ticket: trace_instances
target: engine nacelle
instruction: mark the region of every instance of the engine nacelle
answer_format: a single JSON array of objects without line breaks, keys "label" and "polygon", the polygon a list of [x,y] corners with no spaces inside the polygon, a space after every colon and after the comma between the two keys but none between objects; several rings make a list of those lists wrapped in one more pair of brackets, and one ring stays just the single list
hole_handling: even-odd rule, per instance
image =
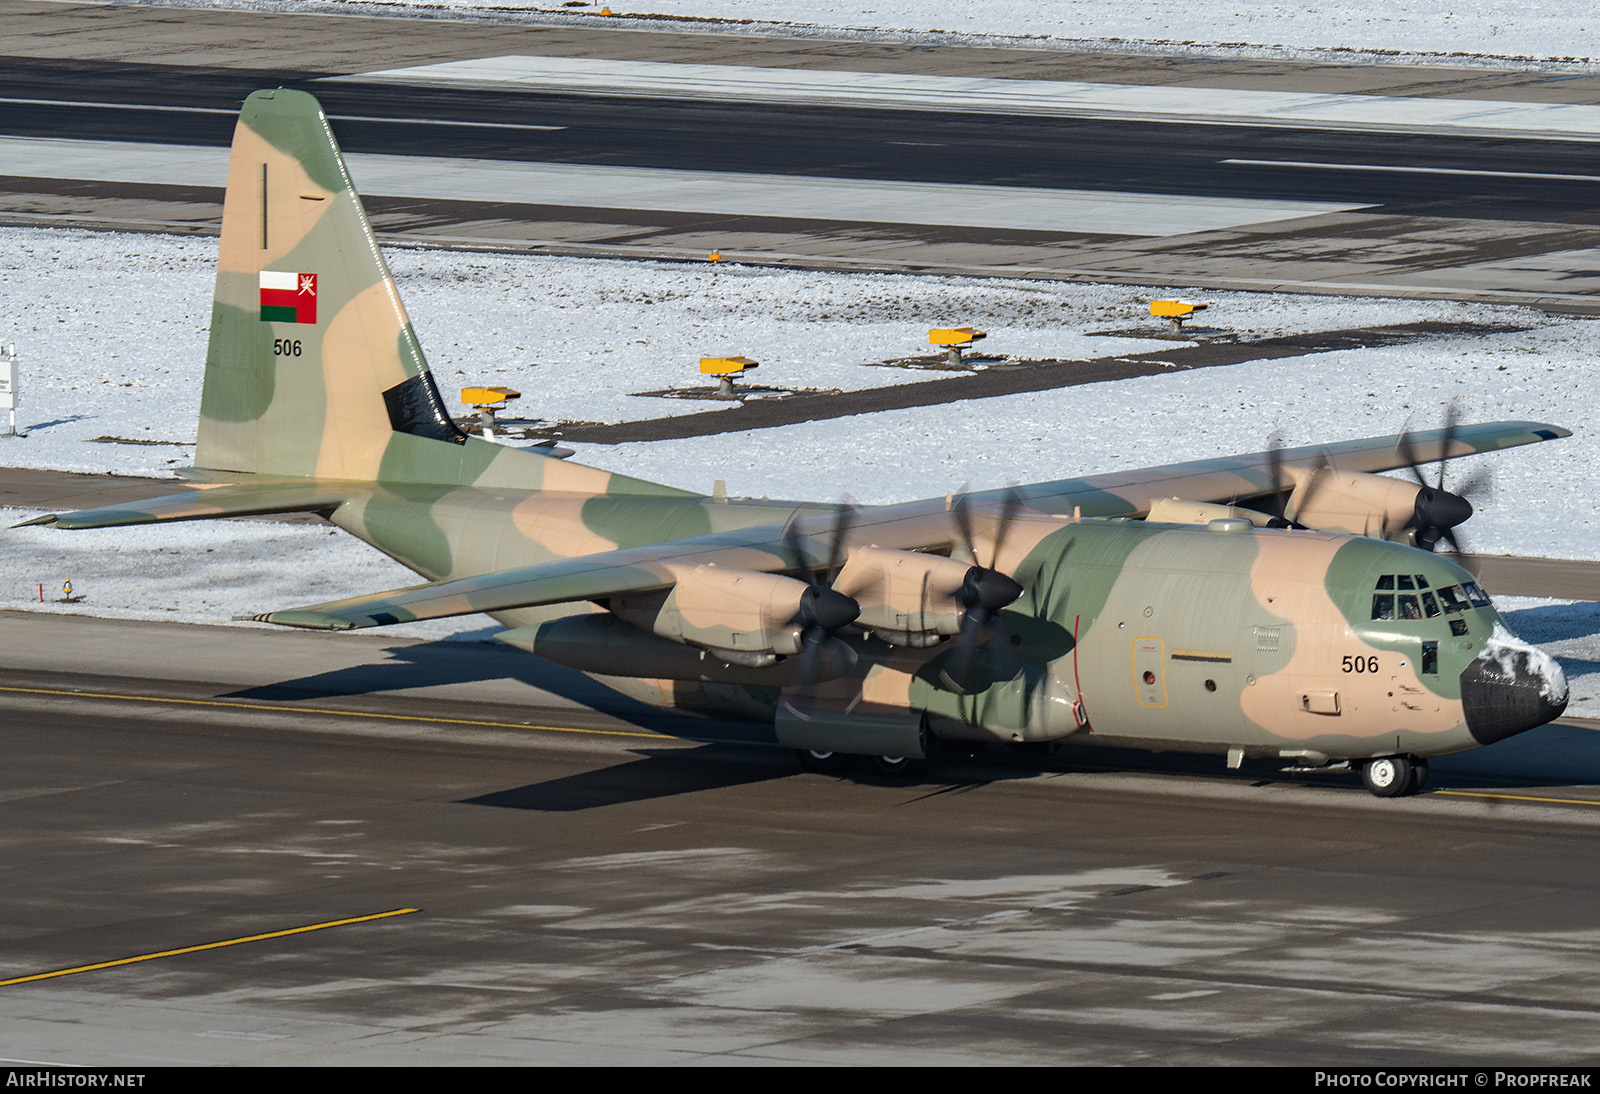
[{"label": "engine nacelle", "polygon": [[744,659],[750,663],[800,653],[805,630],[818,626],[831,630],[852,622],[859,610],[855,603],[830,589],[781,575],[703,565],[685,569],[671,588],[653,593],[612,598],[608,604],[613,614],[640,629],[671,640],[706,649],[758,656]]},{"label": "engine nacelle", "polygon": [[961,562],[937,555],[864,546],[851,551],[833,587],[860,603],[861,613],[855,623],[888,643],[905,646],[929,646],[960,632],[963,617],[969,606],[958,597],[974,568],[970,562]]},{"label": "engine nacelle", "polygon": [[1409,540],[1408,530],[1414,527],[1418,495],[1423,488],[1415,483],[1375,474],[1322,469],[1301,474],[1286,506],[1285,515],[1297,523],[1317,530],[1401,541]]}]

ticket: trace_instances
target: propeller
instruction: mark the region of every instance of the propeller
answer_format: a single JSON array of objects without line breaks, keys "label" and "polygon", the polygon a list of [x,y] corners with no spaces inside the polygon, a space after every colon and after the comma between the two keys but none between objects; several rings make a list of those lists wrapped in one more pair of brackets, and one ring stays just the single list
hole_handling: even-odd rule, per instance
[{"label": "propeller", "polygon": [[1464,548],[1454,529],[1472,516],[1474,510],[1467,494],[1487,495],[1492,486],[1492,476],[1486,467],[1461,482],[1455,492],[1444,489],[1452,445],[1459,429],[1460,409],[1458,401],[1452,400],[1446,407],[1444,426],[1439,432],[1438,448],[1439,454],[1437,483],[1430,485],[1422,472],[1415,443],[1409,430],[1401,435],[1397,446],[1409,472],[1419,485],[1413,516],[1407,527],[1414,529],[1417,546],[1433,552],[1441,540],[1449,544],[1454,553],[1465,554]]},{"label": "propeller", "polygon": [[[979,642],[986,632],[990,635],[994,669],[1005,679],[1013,678],[1020,669],[1012,652],[1010,636],[1001,618],[1001,610],[1015,602],[1024,592],[1023,586],[1014,579],[998,570],[980,565],[974,541],[969,496],[962,494],[950,507],[962,543],[974,561],[955,597],[965,608],[955,645],[939,674],[944,687],[963,695],[971,678],[974,656]],[[1014,489],[1006,489],[995,528],[991,562],[996,564],[1001,556],[1005,539],[1017,513],[1022,507],[1021,495]]]},{"label": "propeller", "polygon": [[[1287,517],[1287,506],[1296,489],[1301,486],[1300,481],[1285,473],[1281,454],[1283,445],[1281,435],[1275,432],[1269,439],[1266,455],[1269,475],[1273,485],[1273,511],[1267,527],[1277,529],[1291,528],[1304,530],[1304,525]],[[1302,493],[1297,505],[1297,511],[1310,507],[1311,499],[1316,495],[1324,478],[1332,469],[1331,462],[1324,459],[1323,466],[1313,469],[1304,484]]]},{"label": "propeller", "polygon": [[[824,579],[819,577],[792,522],[785,532],[783,543],[790,571],[809,585],[794,620],[801,629],[801,652],[793,686],[805,706],[809,706],[810,693],[815,683],[848,673],[859,661],[855,649],[837,634],[860,616],[861,608],[858,601],[830,587],[842,563],[845,542],[856,518],[855,508],[846,504],[838,510],[829,531]],[[797,714],[802,713],[802,705],[785,698],[785,703]]]},{"label": "propeller", "polygon": [[1282,447],[1282,437],[1275,431],[1269,438],[1266,452],[1268,473],[1272,484],[1272,507],[1273,527],[1288,527],[1290,523],[1285,514],[1289,495],[1293,487],[1292,480],[1286,487],[1281,453]]}]

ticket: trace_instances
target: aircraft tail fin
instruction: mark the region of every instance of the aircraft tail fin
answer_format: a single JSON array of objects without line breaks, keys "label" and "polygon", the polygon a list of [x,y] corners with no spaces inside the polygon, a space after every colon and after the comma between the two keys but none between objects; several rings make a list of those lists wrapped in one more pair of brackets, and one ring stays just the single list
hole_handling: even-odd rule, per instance
[{"label": "aircraft tail fin", "polygon": [[686,493],[467,436],[453,423],[428,366],[320,105],[312,95],[282,88],[250,94],[241,111],[231,151],[195,464],[208,471],[317,479],[678,495]]},{"label": "aircraft tail fin", "polygon": [[317,99],[303,92],[278,89],[253,93],[243,106],[232,145],[196,455],[197,465],[211,469],[338,479],[376,479],[390,435],[401,429],[458,446],[466,440],[446,412]]}]

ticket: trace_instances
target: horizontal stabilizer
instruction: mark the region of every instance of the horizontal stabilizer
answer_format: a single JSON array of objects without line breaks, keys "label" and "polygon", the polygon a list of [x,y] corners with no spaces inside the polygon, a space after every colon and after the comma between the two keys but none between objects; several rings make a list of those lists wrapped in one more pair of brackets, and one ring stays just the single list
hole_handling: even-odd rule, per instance
[{"label": "horizontal stabilizer", "polygon": [[327,512],[371,489],[358,483],[294,480],[242,482],[191,489],[162,497],[60,514],[48,514],[25,521],[15,527],[46,525],[67,529],[99,528],[167,522],[300,512]]}]

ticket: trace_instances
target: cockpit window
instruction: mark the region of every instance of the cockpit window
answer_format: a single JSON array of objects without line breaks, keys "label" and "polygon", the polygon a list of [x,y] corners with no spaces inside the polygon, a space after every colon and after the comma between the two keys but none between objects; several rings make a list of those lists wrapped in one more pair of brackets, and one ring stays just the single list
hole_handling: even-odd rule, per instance
[{"label": "cockpit window", "polygon": [[[1490,601],[1475,582],[1464,582],[1460,585],[1445,585],[1429,592],[1431,582],[1422,574],[1380,575],[1376,580],[1372,614],[1373,620],[1438,618],[1442,615],[1454,615],[1467,612],[1473,608],[1490,606]],[[1391,596],[1393,590],[1409,592],[1416,595]]]}]

